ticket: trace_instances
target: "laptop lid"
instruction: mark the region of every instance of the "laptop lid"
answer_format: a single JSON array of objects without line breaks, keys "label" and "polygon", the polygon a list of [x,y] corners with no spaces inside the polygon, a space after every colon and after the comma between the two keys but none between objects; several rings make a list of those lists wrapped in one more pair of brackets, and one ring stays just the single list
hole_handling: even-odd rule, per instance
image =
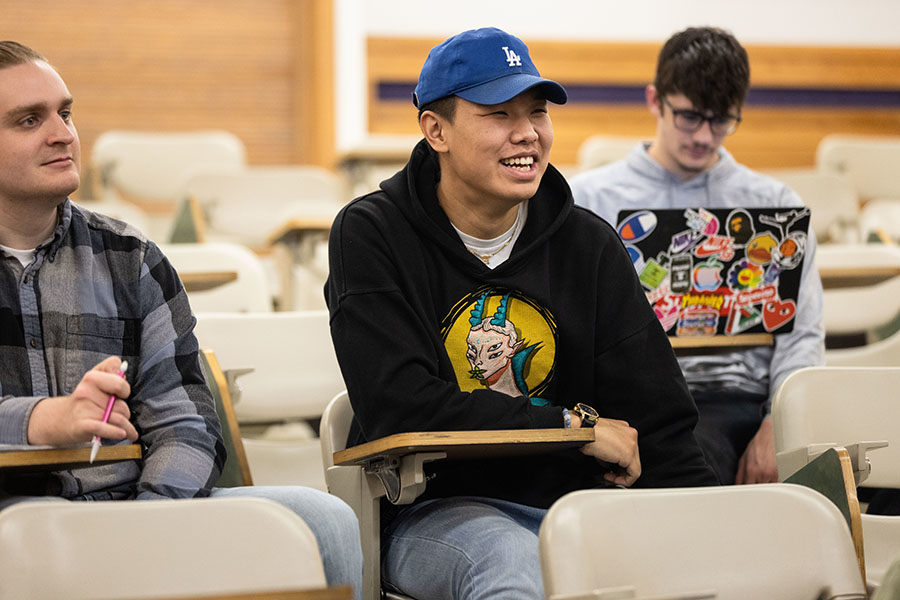
[{"label": "laptop lid", "polygon": [[667,334],[678,337],[790,332],[793,327],[804,257],[807,249],[810,210],[804,206],[799,208],[657,209],[622,210],[618,213],[617,230],[631,258],[651,305]]}]

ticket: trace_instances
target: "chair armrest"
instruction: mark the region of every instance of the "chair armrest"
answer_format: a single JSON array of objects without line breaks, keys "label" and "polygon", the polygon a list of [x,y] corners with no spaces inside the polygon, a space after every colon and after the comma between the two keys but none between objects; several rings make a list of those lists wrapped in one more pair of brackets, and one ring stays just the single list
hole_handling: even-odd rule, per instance
[{"label": "chair armrest", "polygon": [[231,395],[232,400],[232,404],[236,404],[240,401],[242,390],[237,380],[241,376],[254,372],[255,368],[250,367],[248,368],[236,368],[228,369],[223,371],[228,389]]},{"label": "chair armrest", "polygon": [[[840,447],[835,443],[830,442],[826,443],[817,443],[779,452],[776,456],[779,478],[782,482],[811,462],[828,449]],[[844,446],[850,456],[853,466],[855,485],[859,486],[868,476],[871,470],[871,464],[867,455],[868,451],[889,446],[886,440],[879,441],[862,441]]]}]

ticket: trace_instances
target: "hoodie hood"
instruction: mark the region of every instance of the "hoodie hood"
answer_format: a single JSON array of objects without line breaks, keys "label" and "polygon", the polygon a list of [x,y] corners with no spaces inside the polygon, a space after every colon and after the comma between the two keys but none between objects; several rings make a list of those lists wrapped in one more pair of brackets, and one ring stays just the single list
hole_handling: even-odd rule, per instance
[{"label": "hoodie hood", "polygon": [[[394,203],[413,228],[440,246],[451,256],[484,269],[489,269],[468,252],[438,202],[435,188],[440,178],[440,169],[437,155],[423,138],[415,147],[406,166],[391,178],[382,182],[380,186],[387,196],[386,201]],[[574,203],[570,189],[564,178],[552,165],[548,165],[537,192],[529,201],[527,221],[509,259],[495,269],[510,269],[520,264],[533,252],[547,241],[562,225],[572,212]]]},{"label": "hoodie hood", "polygon": [[711,194],[711,190],[715,189],[717,184],[734,175],[738,165],[730,153],[723,147],[718,148],[718,160],[711,168],[686,181],[665,168],[648,154],[649,143],[642,143],[632,149],[626,159],[628,166],[641,176],[655,182],[661,187],[667,189],[673,200],[680,195],[690,195],[695,202],[699,191],[704,201],[711,203],[714,199]]}]

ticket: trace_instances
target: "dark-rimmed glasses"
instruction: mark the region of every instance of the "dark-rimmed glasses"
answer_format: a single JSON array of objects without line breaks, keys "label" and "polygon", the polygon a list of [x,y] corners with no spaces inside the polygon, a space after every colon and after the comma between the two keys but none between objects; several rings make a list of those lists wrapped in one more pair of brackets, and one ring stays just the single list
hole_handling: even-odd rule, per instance
[{"label": "dark-rimmed glasses", "polygon": [[699,112],[693,110],[677,109],[663,96],[663,101],[669,108],[673,115],[673,121],[676,128],[687,133],[693,133],[701,129],[705,122],[709,122],[712,134],[718,136],[727,136],[732,134],[736,131],[741,120],[741,116],[723,115],[719,115],[707,116]]}]

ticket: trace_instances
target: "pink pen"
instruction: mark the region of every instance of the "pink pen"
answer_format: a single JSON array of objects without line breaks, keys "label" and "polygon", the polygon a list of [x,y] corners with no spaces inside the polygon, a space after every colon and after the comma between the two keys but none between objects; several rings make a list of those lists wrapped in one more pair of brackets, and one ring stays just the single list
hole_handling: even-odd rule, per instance
[{"label": "pink pen", "polygon": [[[113,394],[109,398],[102,421],[107,424],[114,405],[117,397]],[[93,463],[101,445],[101,440],[99,436],[95,436],[92,441],[91,453],[89,462]],[[118,375],[124,378],[128,365],[127,361],[122,361]]]}]

